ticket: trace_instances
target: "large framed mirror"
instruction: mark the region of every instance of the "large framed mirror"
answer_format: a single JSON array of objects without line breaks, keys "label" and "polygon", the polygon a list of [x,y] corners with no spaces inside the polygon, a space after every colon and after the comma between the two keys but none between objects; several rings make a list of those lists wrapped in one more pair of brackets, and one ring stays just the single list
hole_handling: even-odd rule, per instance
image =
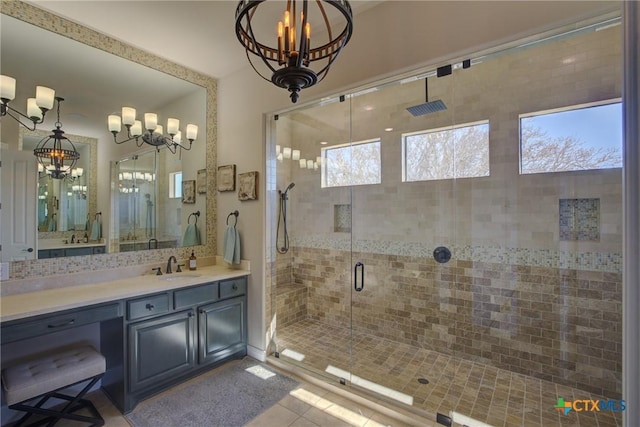
[{"label": "large framed mirror", "polygon": [[[175,154],[155,151],[158,156],[167,157],[181,163],[180,169],[184,180],[195,180],[199,170],[216,170],[215,148],[216,84],[215,80],[107,37],[26,3],[2,1],[0,61],[0,73],[17,78],[15,108],[26,111],[26,98],[34,96],[36,85],[45,85],[56,90],[56,95],[64,97],[61,120],[67,135],[83,135],[78,140],[88,141],[89,159],[93,154],[98,160],[73,182],[51,182],[45,177],[39,177],[40,184],[36,187],[41,194],[33,194],[38,206],[36,218],[30,226],[36,233],[36,248],[44,247],[40,240],[53,238],[64,246],[74,234],[83,236],[97,217],[101,220],[101,235],[106,252],[120,252],[121,237],[119,227],[115,226],[111,163],[140,154],[154,147],[148,145],[138,146],[133,142],[117,145],[107,127],[107,115],[117,113],[122,106],[135,106],[140,117],[146,112],[155,112],[163,122],[169,117],[178,117],[185,123],[196,123],[200,131],[191,151],[180,151]],[[174,206],[170,218],[163,218],[167,211],[159,208],[171,203],[163,185],[156,182],[154,224],[169,223],[176,243],[170,247],[180,247],[192,206]],[[209,190],[207,194],[199,194],[199,223],[202,238],[200,246],[190,248],[203,255],[214,254],[215,248],[215,204],[215,194]],[[4,149],[30,150],[30,132],[21,131],[19,124],[4,117],[0,127],[0,137]],[[48,117],[35,133],[46,133],[52,129],[55,117]],[[63,198],[67,214],[72,210],[85,221],[65,214],[64,220],[60,219],[60,202]],[[205,188],[214,188],[215,173],[207,173]],[[154,250],[157,246],[144,244],[138,250]],[[95,199],[95,204],[82,201],[84,196]],[[12,261],[2,251],[2,261]],[[80,198],[71,200],[69,193]],[[55,232],[49,228],[55,223]]]}]

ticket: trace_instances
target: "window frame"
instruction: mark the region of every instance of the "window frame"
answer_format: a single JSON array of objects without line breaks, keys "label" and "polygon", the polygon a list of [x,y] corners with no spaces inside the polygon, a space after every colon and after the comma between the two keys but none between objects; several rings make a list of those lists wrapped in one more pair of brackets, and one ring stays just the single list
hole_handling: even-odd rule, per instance
[{"label": "window frame", "polygon": [[[382,139],[381,137],[348,143],[332,145],[332,146],[321,147],[321,188],[338,188],[354,186],[369,185],[378,185],[382,183]],[[379,146],[379,154],[380,158],[378,182],[372,183],[352,183],[341,185],[327,185],[327,168],[329,167],[329,163],[327,156],[327,152],[337,149],[352,147],[359,145],[371,144],[376,142]]]},{"label": "window frame", "polygon": [[[522,167],[522,157],[523,153],[522,144],[522,119],[530,118],[572,111],[576,111],[596,107],[617,104],[622,104],[622,97],[616,97],[603,100],[583,103],[532,112],[524,113],[518,115],[518,175],[552,174],[557,173],[564,173],[581,172],[602,170],[617,169],[622,167],[622,164],[618,166],[584,169],[549,171],[523,172]],[[621,153],[621,160],[624,158],[623,153]],[[622,149],[622,140],[621,147]]]},{"label": "window frame", "polygon": [[[401,174],[402,172],[401,182],[405,183],[422,182],[457,179],[480,178],[490,177],[491,173],[490,144],[490,119],[483,119],[459,124],[427,129],[418,131],[403,133],[401,135]],[[450,177],[443,177],[431,179],[425,179],[407,180],[407,137],[418,135],[436,133],[446,131],[452,131],[463,128],[478,126],[480,125],[487,125],[487,150],[489,151],[487,167],[488,165],[488,174],[486,175],[467,176],[461,177],[456,176]]]}]

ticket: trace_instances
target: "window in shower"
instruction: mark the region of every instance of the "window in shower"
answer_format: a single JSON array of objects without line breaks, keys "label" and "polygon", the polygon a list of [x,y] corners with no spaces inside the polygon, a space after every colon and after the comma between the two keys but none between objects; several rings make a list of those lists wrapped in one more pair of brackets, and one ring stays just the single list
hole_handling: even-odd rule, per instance
[{"label": "window in shower", "polygon": [[608,101],[520,115],[520,174],[529,174],[615,168],[622,167],[622,113],[620,101]]},{"label": "window in shower", "polygon": [[405,134],[402,135],[403,161],[403,181],[408,182],[459,178],[482,177],[490,175],[489,153],[489,121],[481,121],[442,128]]},{"label": "window in shower", "polygon": [[321,153],[323,161],[322,172],[322,188],[356,185],[377,184],[381,183],[381,167],[380,140],[376,139],[349,144],[339,145],[323,148]]}]

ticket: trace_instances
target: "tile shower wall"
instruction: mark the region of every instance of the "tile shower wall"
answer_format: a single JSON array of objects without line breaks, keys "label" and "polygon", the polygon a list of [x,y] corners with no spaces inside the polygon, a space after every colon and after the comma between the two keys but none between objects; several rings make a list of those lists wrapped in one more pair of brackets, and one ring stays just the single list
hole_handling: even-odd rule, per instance
[{"label": "tile shower wall", "polygon": [[[353,297],[353,329],[415,346],[458,356],[617,399],[621,393],[622,338],[621,333],[622,274],[509,264],[453,260],[446,264],[438,264],[431,258],[357,252],[352,256],[366,265],[365,290]],[[306,304],[308,318],[344,328],[351,323],[351,294],[344,289],[350,289],[351,277],[350,253],[338,250],[294,247],[296,266],[293,274],[294,284],[305,285],[308,291]]]},{"label": "tile shower wall", "polygon": [[[296,193],[291,196],[292,258],[276,260],[278,275],[277,287],[304,286],[308,318],[433,350],[451,354],[613,398],[621,396],[621,351],[622,191],[620,169],[526,175],[519,175],[519,114],[618,98],[621,92],[620,27],[615,27],[500,56],[443,79],[435,79],[429,89],[432,99],[443,99],[450,111],[415,119],[404,108],[424,101],[424,82],[404,84],[352,98],[350,107],[337,103],[291,114],[286,130],[307,159],[319,153],[317,142],[346,143],[345,134],[354,141],[381,138],[382,184],[352,188],[321,188],[320,172],[293,168],[288,177],[296,182]],[[400,132],[410,132],[489,119],[491,176],[482,178],[402,183]],[[598,200],[599,214],[581,222],[590,233],[587,239],[569,239],[561,200]],[[365,291],[351,297],[353,264],[357,259],[366,265]],[[336,228],[336,206],[352,206],[353,223],[349,235]],[[452,261],[440,265],[431,258],[434,247],[445,245],[453,251]],[[387,125],[400,131],[383,132]]]}]

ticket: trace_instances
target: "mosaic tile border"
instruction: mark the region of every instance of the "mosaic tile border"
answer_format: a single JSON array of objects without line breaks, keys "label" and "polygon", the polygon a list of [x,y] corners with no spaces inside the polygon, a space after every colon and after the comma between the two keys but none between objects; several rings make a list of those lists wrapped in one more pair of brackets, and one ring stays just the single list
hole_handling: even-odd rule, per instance
[{"label": "mosaic tile border", "polygon": [[[477,262],[483,262],[521,265],[539,267],[564,268],[587,271],[596,271],[622,273],[622,254],[590,251],[578,252],[553,249],[536,249],[501,246],[457,246],[453,245],[448,247],[451,251],[453,259]],[[419,242],[409,242],[366,240],[356,240],[352,242],[349,237],[329,237],[322,235],[313,236],[291,236],[291,246],[319,249],[327,249],[362,252],[390,255],[424,257],[432,257],[435,246]]]}]

